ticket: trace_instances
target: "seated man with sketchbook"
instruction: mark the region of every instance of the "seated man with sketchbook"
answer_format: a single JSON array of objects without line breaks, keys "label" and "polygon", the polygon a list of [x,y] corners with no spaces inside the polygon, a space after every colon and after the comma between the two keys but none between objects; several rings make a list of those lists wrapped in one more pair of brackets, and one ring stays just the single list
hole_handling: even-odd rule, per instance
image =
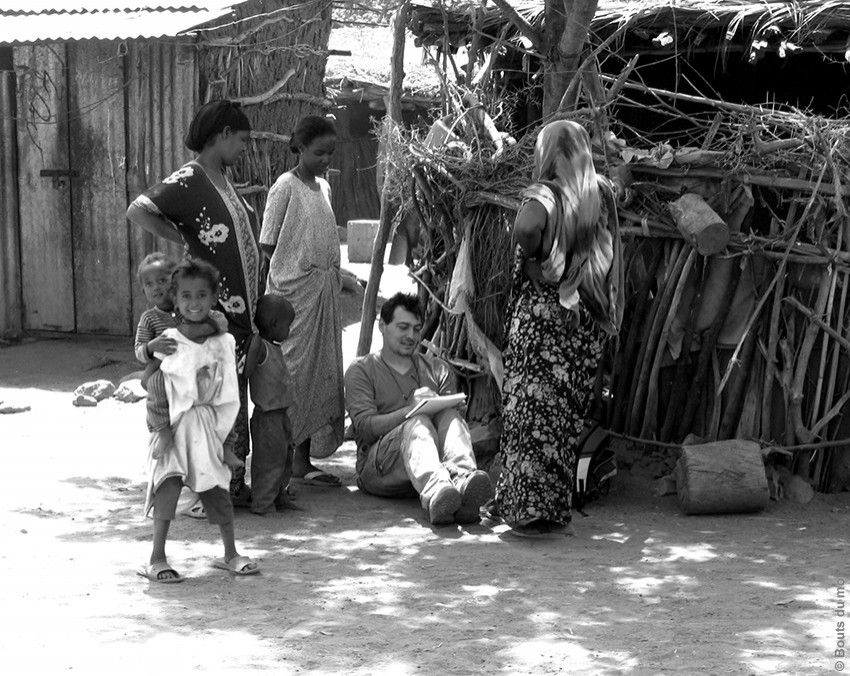
[{"label": "seated man with sketchbook", "polygon": [[358,485],[364,492],[383,497],[406,497],[416,492],[432,524],[473,523],[479,521],[479,508],[493,495],[488,473],[477,469],[468,427],[458,408],[465,398],[456,393],[448,367],[441,361],[418,353],[422,327],[422,311],[415,296],[398,293],[388,299],[381,308],[379,328],[384,340],[381,349],[354,361],[345,374],[345,398],[358,446],[356,468]]}]

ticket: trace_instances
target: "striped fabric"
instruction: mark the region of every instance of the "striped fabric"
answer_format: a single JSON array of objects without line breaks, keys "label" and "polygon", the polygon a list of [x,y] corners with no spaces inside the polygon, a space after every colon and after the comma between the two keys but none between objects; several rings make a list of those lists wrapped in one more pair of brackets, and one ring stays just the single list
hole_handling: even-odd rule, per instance
[{"label": "striped fabric", "polygon": [[147,398],[146,407],[147,415],[146,420],[149,431],[154,432],[169,426],[170,424],[168,400],[165,386],[164,377],[161,371],[158,368],[147,381],[147,390],[148,394]]},{"label": "striped fabric", "polygon": [[159,335],[167,328],[174,328],[178,325],[178,321],[175,315],[155,307],[145,311],[140,318],[136,333],[134,350],[137,360],[143,363],[146,363],[151,360],[147,353],[147,343]]},{"label": "striped fabric", "polygon": [[[146,347],[148,342],[162,333],[165,329],[177,327],[184,322],[182,316],[177,312],[168,312],[155,307],[145,311],[140,318],[136,334],[134,350],[137,359],[143,363],[147,363],[151,359],[148,355]],[[221,311],[211,310],[208,322],[220,333],[225,333],[228,329],[227,318]]]}]

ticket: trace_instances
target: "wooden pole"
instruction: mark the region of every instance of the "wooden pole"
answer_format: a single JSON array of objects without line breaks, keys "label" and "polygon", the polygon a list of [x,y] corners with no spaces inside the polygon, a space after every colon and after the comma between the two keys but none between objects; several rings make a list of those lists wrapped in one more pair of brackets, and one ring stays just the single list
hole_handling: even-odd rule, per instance
[{"label": "wooden pole", "polygon": [[[361,327],[357,350],[357,355],[361,357],[370,351],[376,311],[378,290],[383,271],[383,262],[393,217],[389,197],[389,182],[386,175],[386,167],[381,193],[381,204],[379,229],[373,245],[370,273],[365,292],[361,318]],[[401,100],[402,84],[404,76],[403,64],[405,43],[405,32],[409,10],[409,3],[405,0],[396,13],[393,23],[393,43],[389,92],[387,98],[387,112],[384,122],[384,130],[385,138],[390,135],[396,125],[402,125]]]},{"label": "wooden pole", "polygon": [[561,105],[566,91],[580,65],[582,51],[587,38],[591,22],[596,12],[598,0],[546,0],[544,4],[544,82],[543,109],[544,117],[554,114]]},{"label": "wooden pole", "polygon": [[14,73],[0,70],[0,196],[0,290],[0,338],[15,339],[21,337],[23,312],[20,257],[20,229],[18,208],[17,158],[16,100]]}]

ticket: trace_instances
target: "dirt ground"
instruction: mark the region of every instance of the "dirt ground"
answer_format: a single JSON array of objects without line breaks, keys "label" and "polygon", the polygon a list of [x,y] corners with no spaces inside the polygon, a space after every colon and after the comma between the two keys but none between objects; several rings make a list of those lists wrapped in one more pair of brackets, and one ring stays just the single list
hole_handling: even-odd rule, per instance
[{"label": "dirt ground", "polygon": [[[128,339],[63,338],[31,340],[0,348],[0,400],[32,406],[29,412],[0,416],[0,434],[6,489],[0,492],[2,555],[0,666],[3,673],[222,673],[267,670],[283,674],[461,674],[482,673],[539,674],[660,673],[809,674],[839,670],[837,621],[842,621],[850,509],[848,495],[818,495],[807,506],[774,501],[765,512],[750,516],[685,517],[673,497],[652,498],[649,477],[636,469],[622,472],[612,494],[575,517],[577,537],[554,541],[517,541],[504,536],[504,527],[429,527],[414,500],[389,501],[362,494],[353,484],[354,450],[350,444],[320,465],[344,477],[343,489],[297,488],[302,509],[265,518],[238,511],[236,527],[241,550],[262,562],[262,575],[237,579],[209,565],[221,550],[213,526],[181,516],[174,522],[169,547],[170,561],[188,580],[182,585],[152,585],[134,574],[149,554],[150,523],[142,517],[146,439],[143,404],[106,400],[96,408],[72,408],[71,391],[83,381],[119,377],[135,368]],[[350,359],[359,326],[349,303],[345,348]]]}]

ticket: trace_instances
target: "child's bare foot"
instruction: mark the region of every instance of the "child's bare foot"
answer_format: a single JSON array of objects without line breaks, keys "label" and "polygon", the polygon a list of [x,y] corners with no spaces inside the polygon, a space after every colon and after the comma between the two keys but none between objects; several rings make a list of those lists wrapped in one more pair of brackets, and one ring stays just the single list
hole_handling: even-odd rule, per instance
[{"label": "child's bare foot", "polygon": [[244,462],[236,456],[232,450],[226,447],[225,446],[224,451],[223,460],[225,464],[233,470],[244,467]]},{"label": "child's bare foot", "polygon": [[166,455],[173,443],[173,435],[169,427],[157,432],[151,455],[156,460],[160,459]]},{"label": "child's bare foot", "polygon": [[305,509],[297,504],[297,503],[290,498],[286,498],[275,500],[275,506],[278,511],[305,511]]},{"label": "child's bare foot", "polygon": [[299,506],[294,496],[287,487],[279,493],[274,502],[275,508],[279,511],[291,510],[296,511],[305,511],[303,507]]}]

